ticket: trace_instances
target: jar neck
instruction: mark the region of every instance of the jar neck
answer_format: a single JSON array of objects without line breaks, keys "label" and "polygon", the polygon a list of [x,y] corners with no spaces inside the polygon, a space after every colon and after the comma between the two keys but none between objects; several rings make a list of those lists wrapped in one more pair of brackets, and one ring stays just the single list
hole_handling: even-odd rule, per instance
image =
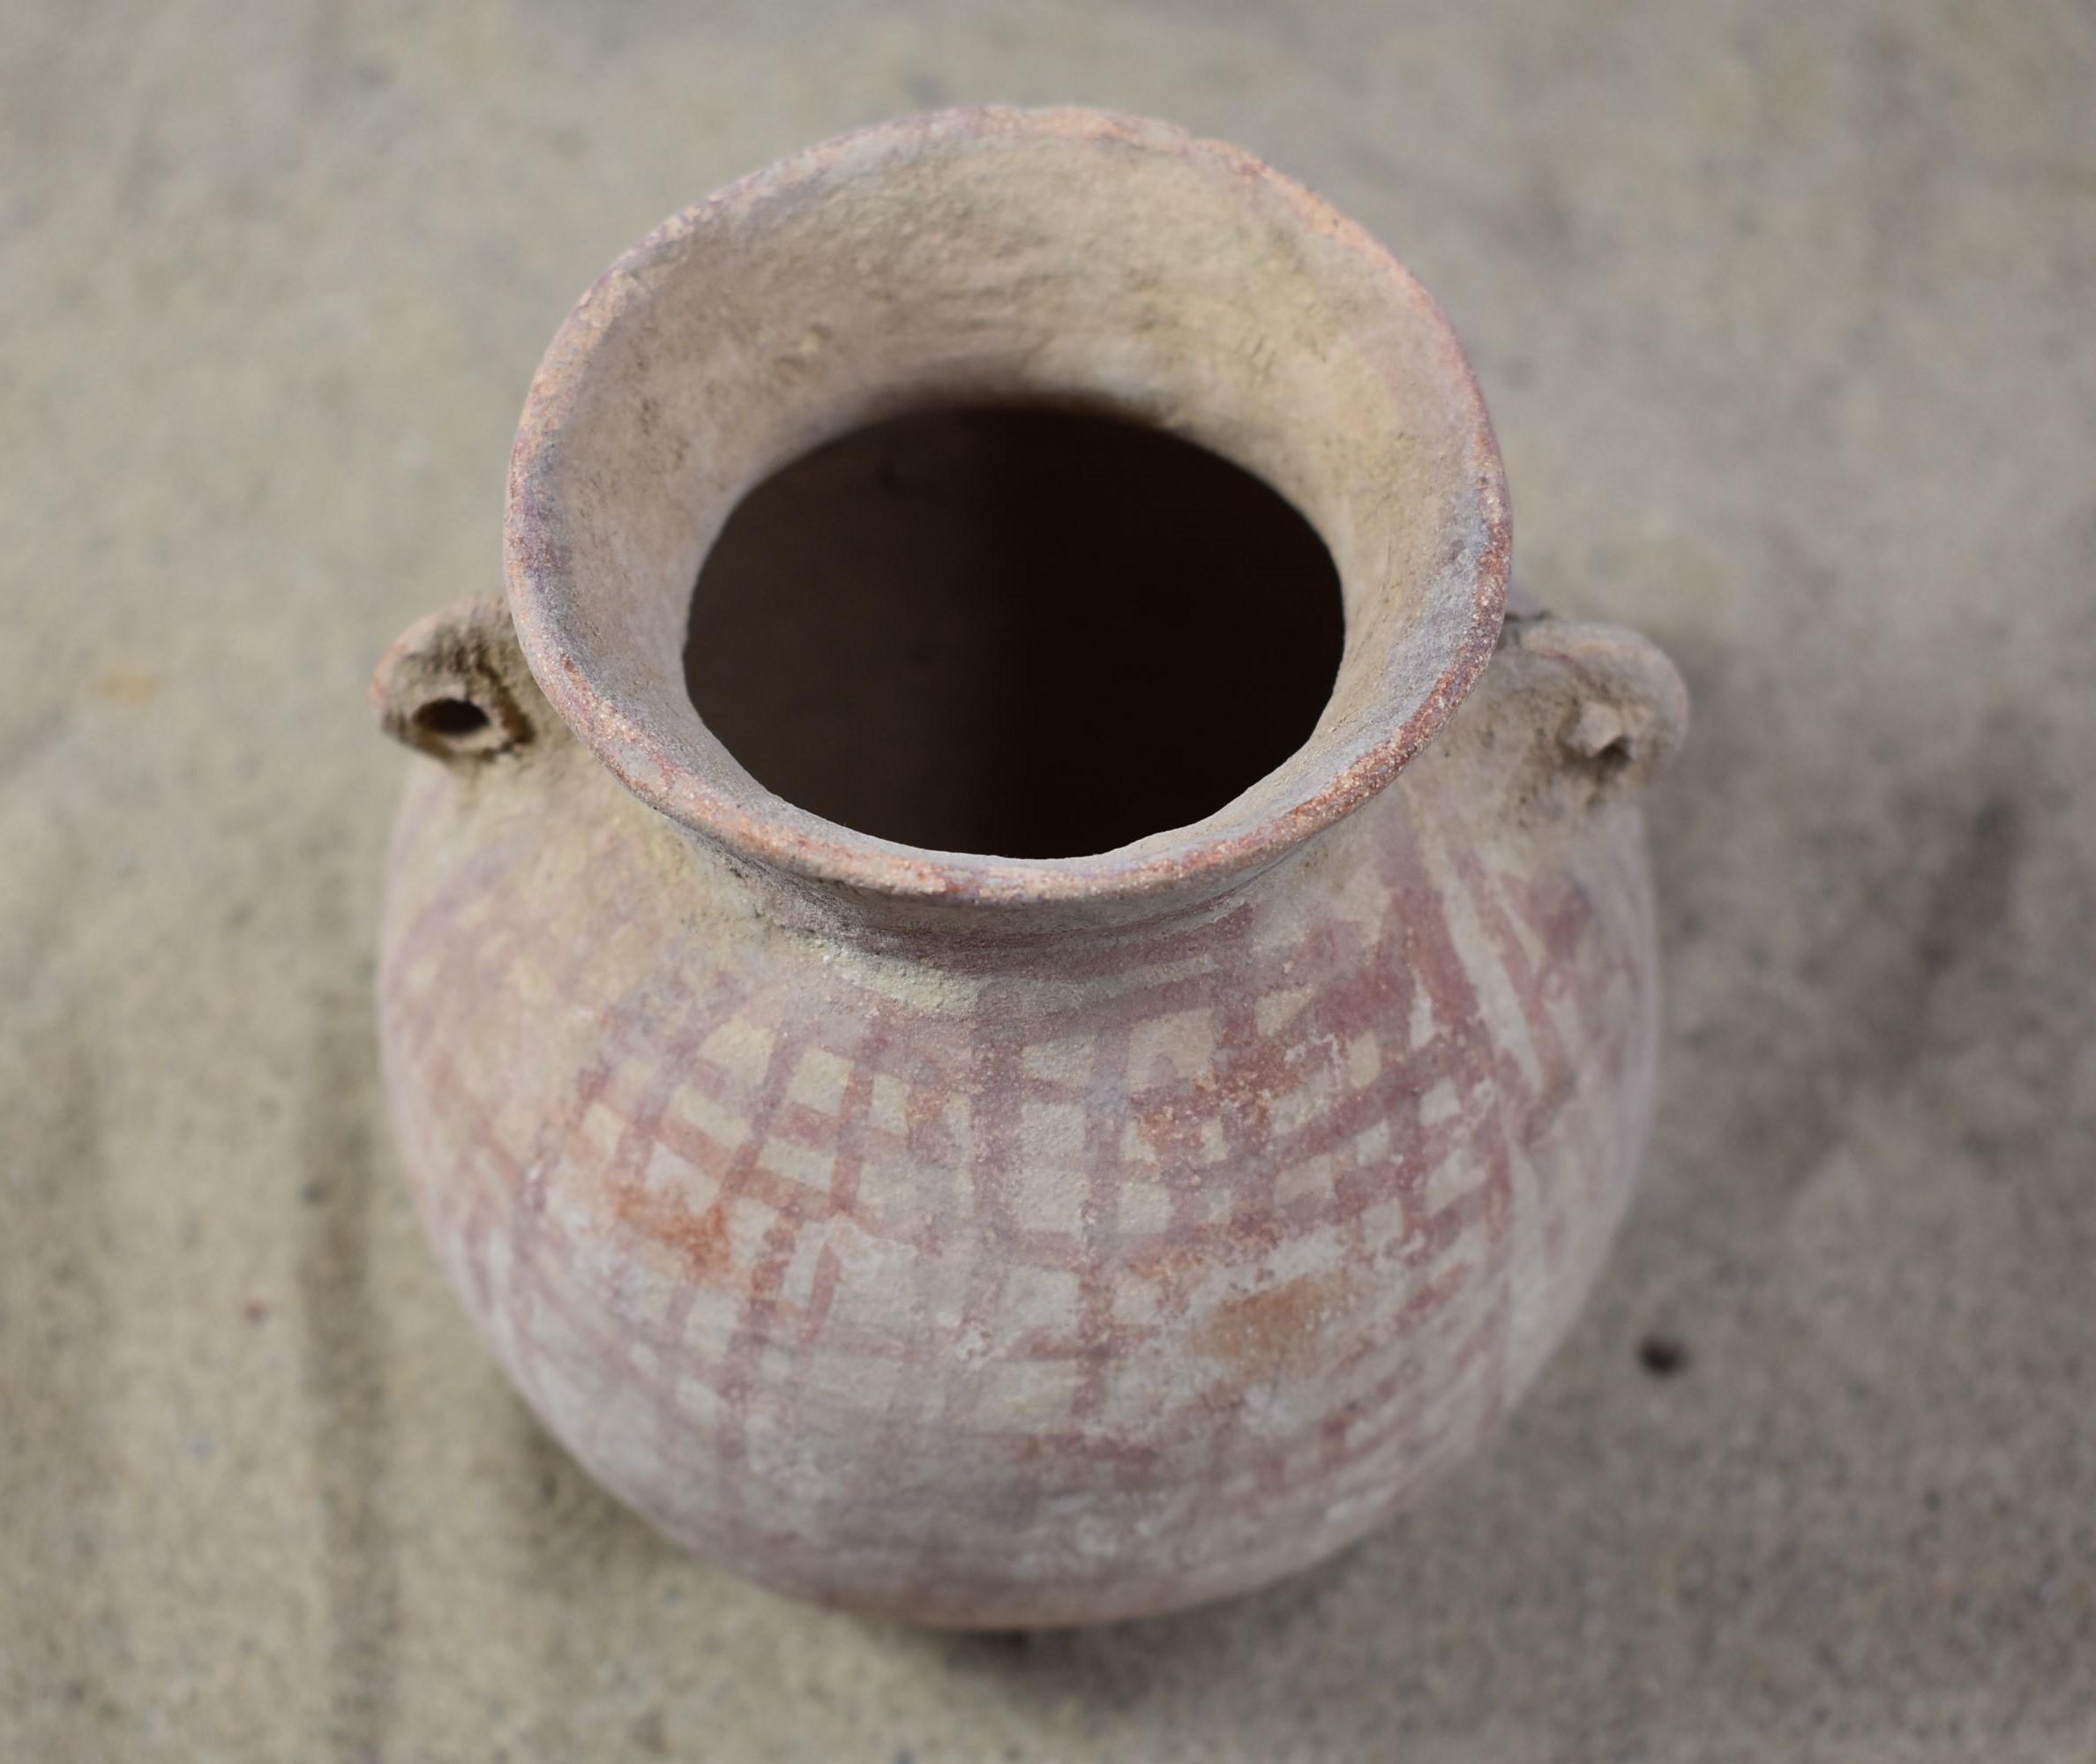
[{"label": "jar neck", "polygon": [[737,856],[685,828],[672,827],[670,832],[708,884],[733,890],[752,914],[771,923],[875,956],[892,956],[967,968],[980,959],[1001,965],[1035,956],[1045,959],[1081,943],[1094,950],[1123,943],[1134,946],[1186,932],[1249,906],[1259,905],[1295,886],[1312,861],[1352,848],[1344,824],[1277,855],[1133,894],[1104,887],[1093,895],[1074,890],[1052,900],[940,897],[892,893],[851,883],[810,878]]}]

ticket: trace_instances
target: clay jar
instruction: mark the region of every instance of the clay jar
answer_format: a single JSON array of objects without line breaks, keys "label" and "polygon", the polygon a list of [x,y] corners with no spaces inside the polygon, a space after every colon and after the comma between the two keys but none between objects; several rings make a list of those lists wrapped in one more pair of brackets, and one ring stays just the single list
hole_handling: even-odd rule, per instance
[{"label": "clay jar", "polygon": [[[1679,678],[1640,637],[1504,609],[1510,535],[1500,455],[1464,355],[1420,286],[1360,229],[1251,157],[1158,124],[1089,112],[975,109],[872,128],[792,157],[679,215],[618,262],[564,324],[528,394],[509,481],[506,598],[442,612],[400,639],[374,684],[384,727],[419,751],[393,842],[378,985],[386,1073],[400,1146],[427,1235],[495,1354],[542,1420],[611,1491],[712,1561],[790,1593],[944,1625],[1059,1625],[1160,1611],[1254,1587],[1355,1540],[1471,1452],[1534,1376],[1586,1295],[1626,1200],[1651,1110],[1657,1015],[1652,916],[1636,792],[1684,728]],[[1054,481],[1062,459],[1121,489],[1100,569],[1134,556],[1104,597],[1089,564],[999,601],[977,568],[1006,529],[998,497]],[[825,544],[805,512],[775,509],[713,623],[694,587],[739,505],[791,462],[866,497],[873,539]],[[1218,544],[1174,475],[1194,458],[1216,523],[1284,498],[1264,536]],[[1247,630],[1276,673],[1201,684]],[[1051,501],[1032,531],[1082,530],[1083,501]],[[952,546],[898,553],[916,506]],[[1161,531],[1208,561],[1175,587]],[[1075,649],[1052,634],[1066,607],[1095,620]],[[776,643],[829,670],[811,691]]]}]

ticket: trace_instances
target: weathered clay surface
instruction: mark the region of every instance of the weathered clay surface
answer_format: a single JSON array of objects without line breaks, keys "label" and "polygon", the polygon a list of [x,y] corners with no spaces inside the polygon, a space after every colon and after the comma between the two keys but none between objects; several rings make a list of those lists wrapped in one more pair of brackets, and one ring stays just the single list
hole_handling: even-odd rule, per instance
[{"label": "weathered clay surface", "polygon": [[[1239,154],[1119,118],[992,112],[932,119],[820,148],[674,222],[599,284],[553,347],[520,431],[513,497],[511,604],[550,707],[503,662],[449,667],[463,630],[500,657],[499,611],[465,609],[389,656],[378,692],[398,729],[417,730],[416,705],[492,680],[532,738],[418,768],[398,823],[381,951],[382,1031],[396,1122],[426,1228],[498,1355],[548,1424],[603,1481],[685,1543],[788,1590],[948,1624],[1046,1625],[1164,1610],[1252,1586],[1344,1546],[1471,1449],[1554,1347],[1593,1277],[1628,1189],[1650,1113],[1657,1019],[1651,906],[1632,787],[1680,738],[1680,682],[1651,647],[1622,632],[1522,618],[1455,722],[1498,628],[1508,547],[1495,449],[1459,351],[1415,283],[1329,212]],[[1186,430],[1281,483],[1320,521],[1342,569],[1351,639],[1330,709],[1302,753],[1209,820],[1095,857],[1026,861],[908,849],[818,821],[762,791],[705,734],[666,662],[707,532],[783,448],[895,405],[894,374],[917,396],[1037,393],[1042,335],[1083,305],[1094,324],[1055,367],[1058,388]],[[1338,325],[1276,407],[1274,363],[1186,318],[1148,355],[1114,348],[1115,286],[1072,294],[1037,267],[1013,302],[966,229],[1053,226],[1030,196],[1090,168],[1095,191],[1239,251],[1199,260],[1230,292],[1285,301],[1276,323]],[[920,329],[801,331],[763,255],[767,228],[827,203],[829,237],[901,189],[950,228],[924,263],[854,258],[857,286],[924,278]],[[803,340],[795,366],[743,333],[739,379],[677,329],[710,258],[719,330],[748,286],[775,295],[749,318]],[[930,370],[978,284],[989,287],[964,374]],[[1147,306],[1187,298],[1108,253],[1098,274]]]}]

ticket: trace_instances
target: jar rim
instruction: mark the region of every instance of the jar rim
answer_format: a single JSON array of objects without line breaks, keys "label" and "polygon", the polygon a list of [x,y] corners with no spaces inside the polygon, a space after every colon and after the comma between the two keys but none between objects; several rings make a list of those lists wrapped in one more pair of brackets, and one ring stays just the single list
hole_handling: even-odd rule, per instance
[{"label": "jar rim", "polygon": [[[1510,557],[1510,519],[1500,454],[1473,372],[1447,320],[1413,277],[1360,228],[1252,155],[1162,123],[1092,110],[973,107],[872,126],[791,155],[683,212],[626,252],[588,292],[558,332],[529,392],[512,458],[505,534],[507,595],[526,659],[557,713],[634,796],[736,857],[821,886],[907,901],[1013,906],[1208,894],[1264,867],[1350,812],[1389,783],[1443,724],[1492,655],[1503,613]],[[1356,669],[1354,699],[1329,712],[1295,759],[1205,818],[1096,856],[1021,858],[918,848],[825,821],[758,785],[710,736],[655,651],[680,652],[667,598],[643,599],[636,557],[660,557],[666,585],[682,571],[685,603],[710,533],[677,527],[668,492],[617,508],[621,462],[694,452],[647,390],[671,356],[653,310],[683,280],[761,262],[765,228],[819,196],[852,201],[931,164],[1037,143],[1079,153],[1105,183],[1134,165],[1169,160],[1220,193],[1208,237],[1243,204],[1261,230],[1248,236],[1306,288],[1344,282],[1333,301],[1360,361],[1383,363],[1389,385],[1333,382],[1378,402],[1420,505],[1397,542],[1376,527],[1374,473],[1331,469],[1336,525],[1347,528],[1355,569],[1311,510],[1359,605],[1374,604],[1388,641],[1357,640],[1356,602],[1350,602],[1347,669]],[[743,488],[823,431],[782,431],[737,467]],[[715,529],[740,494],[720,478],[694,499],[718,504]],[[716,368],[684,407],[733,399]],[[922,408],[935,387],[896,388]],[[835,411],[808,420],[843,428]],[[1183,432],[1207,444],[1199,421]]]}]

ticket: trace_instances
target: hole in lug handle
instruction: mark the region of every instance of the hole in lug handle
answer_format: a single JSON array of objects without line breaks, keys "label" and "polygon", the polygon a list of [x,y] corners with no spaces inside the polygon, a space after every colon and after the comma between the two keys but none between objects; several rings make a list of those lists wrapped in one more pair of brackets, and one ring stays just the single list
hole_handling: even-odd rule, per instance
[{"label": "hole in lug handle", "polygon": [[463,698],[450,697],[433,699],[417,707],[412,717],[418,732],[440,742],[455,745],[487,731],[491,726],[490,715],[478,706]]}]

